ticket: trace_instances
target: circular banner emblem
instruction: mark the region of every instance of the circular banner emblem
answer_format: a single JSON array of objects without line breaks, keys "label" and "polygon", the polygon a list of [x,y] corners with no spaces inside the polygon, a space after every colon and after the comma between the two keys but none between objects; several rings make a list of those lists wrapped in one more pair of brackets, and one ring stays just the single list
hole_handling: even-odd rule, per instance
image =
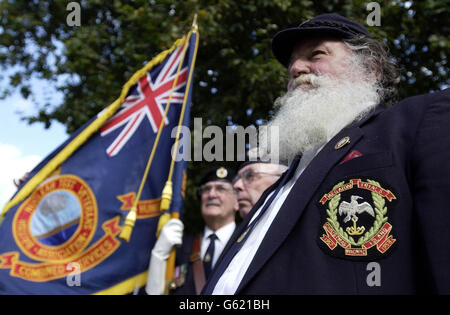
[{"label": "circular banner emblem", "polygon": [[383,257],[396,241],[391,233],[393,227],[389,221],[388,210],[392,210],[396,197],[390,190],[383,188],[379,182],[371,179],[351,179],[347,182],[343,181],[337,184],[327,193],[323,195],[319,202],[321,210],[322,221],[319,236],[320,247],[327,253],[341,258],[357,260],[371,260]]},{"label": "circular banner emblem", "polygon": [[35,260],[49,262],[62,262],[70,260],[86,248],[93,236],[97,227],[97,206],[95,196],[87,184],[79,177],[72,175],[60,175],[44,181],[22,204],[16,213],[13,222],[13,234],[16,242],[25,255]]}]

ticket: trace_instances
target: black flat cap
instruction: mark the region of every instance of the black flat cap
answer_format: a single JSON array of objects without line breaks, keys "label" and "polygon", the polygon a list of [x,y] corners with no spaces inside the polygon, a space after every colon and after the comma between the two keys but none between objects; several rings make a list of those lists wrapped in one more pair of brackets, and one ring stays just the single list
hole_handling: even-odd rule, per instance
[{"label": "black flat cap", "polygon": [[361,35],[372,37],[368,30],[360,24],[337,14],[331,13],[333,14],[325,14],[317,16],[301,24],[297,27],[283,30],[277,33],[272,40],[272,50],[278,61],[286,67],[288,67],[292,51],[297,43],[304,39],[316,34],[321,34],[333,36],[339,38],[350,38]]},{"label": "black flat cap", "polygon": [[230,168],[227,168],[222,166],[220,167],[215,167],[207,171],[203,177],[202,178],[198,186],[200,187],[201,186],[210,181],[221,181],[228,182],[231,184],[236,174],[234,170]]}]

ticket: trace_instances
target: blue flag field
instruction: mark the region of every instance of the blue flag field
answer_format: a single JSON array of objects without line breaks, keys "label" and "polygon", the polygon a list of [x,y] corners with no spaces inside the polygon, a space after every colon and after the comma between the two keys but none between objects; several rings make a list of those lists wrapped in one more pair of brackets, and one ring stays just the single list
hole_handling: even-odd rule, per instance
[{"label": "blue flag field", "polygon": [[[176,41],[170,49],[162,52],[136,73],[124,86],[119,98],[76,132],[64,143],[32,170],[29,177],[3,209],[0,230],[0,294],[127,294],[145,285],[151,250],[155,242],[159,219],[163,213],[173,214],[182,210],[187,161],[174,162],[171,153],[175,140],[171,135],[173,129],[182,126],[189,126],[193,71],[198,41],[198,35],[195,29],[186,36]],[[172,182],[173,191],[169,209],[160,212],[161,195],[167,181]]]}]

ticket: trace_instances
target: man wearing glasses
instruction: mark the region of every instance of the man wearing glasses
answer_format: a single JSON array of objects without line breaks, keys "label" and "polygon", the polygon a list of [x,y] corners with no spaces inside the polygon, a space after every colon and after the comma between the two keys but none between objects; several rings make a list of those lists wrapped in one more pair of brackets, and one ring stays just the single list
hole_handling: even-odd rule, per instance
[{"label": "man wearing glasses", "polygon": [[250,160],[243,163],[239,166],[237,171],[238,173],[233,182],[233,186],[236,191],[239,207],[239,212],[241,217],[244,218],[249,212],[265,190],[277,181],[281,175],[287,168],[285,165],[266,162],[258,160],[252,161]]},{"label": "man wearing glasses", "polygon": [[238,204],[235,192],[232,185],[232,180],[235,176],[234,170],[223,167],[215,167],[207,172],[199,183],[198,194],[201,201],[201,212],[205,225],[203,234],[195,236],[189,235],[183,235],[183,223],[177,219],[172,219],[164,226],[152,252],[149,269],[149,274],[146,289],[147,294],[163,294],[165,283],[165,272],[167,259],[173,246],[183,244],[177,251],[177,258],[174,283],[176,287],[171,294],[194,295],[200,293],[215,263],[236,227],[235,214],[238,209]]}]

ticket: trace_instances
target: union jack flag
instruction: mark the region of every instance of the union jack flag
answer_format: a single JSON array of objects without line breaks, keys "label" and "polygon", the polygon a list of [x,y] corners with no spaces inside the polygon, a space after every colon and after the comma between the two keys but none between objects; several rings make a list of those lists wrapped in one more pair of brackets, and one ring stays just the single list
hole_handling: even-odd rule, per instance
[{"label": "union jack flag", "polygon": [[[131,138],[143,121],[147,118],[155,134],[158,130],[164,115],[164,110],[172,93],[171,104],[182,104],[186,85],[188,70],[187,66],[181,69],[176,80],[179,64],[183,58],[184,45],[181,45],[173,52],[170,57],[163,62],[161,69],[154,79],[151,71],[147,72],[132,89],[116,114],[109,120],[105,124],[101,129],[101,136],[105,136],[115,130],[124,126],[122,130],[119,134],[109,146],[105,152],[110,156],[114,156],[118,154],[124,146]],[[164,120],[164,126],[169,123],[166,116]]]}]

